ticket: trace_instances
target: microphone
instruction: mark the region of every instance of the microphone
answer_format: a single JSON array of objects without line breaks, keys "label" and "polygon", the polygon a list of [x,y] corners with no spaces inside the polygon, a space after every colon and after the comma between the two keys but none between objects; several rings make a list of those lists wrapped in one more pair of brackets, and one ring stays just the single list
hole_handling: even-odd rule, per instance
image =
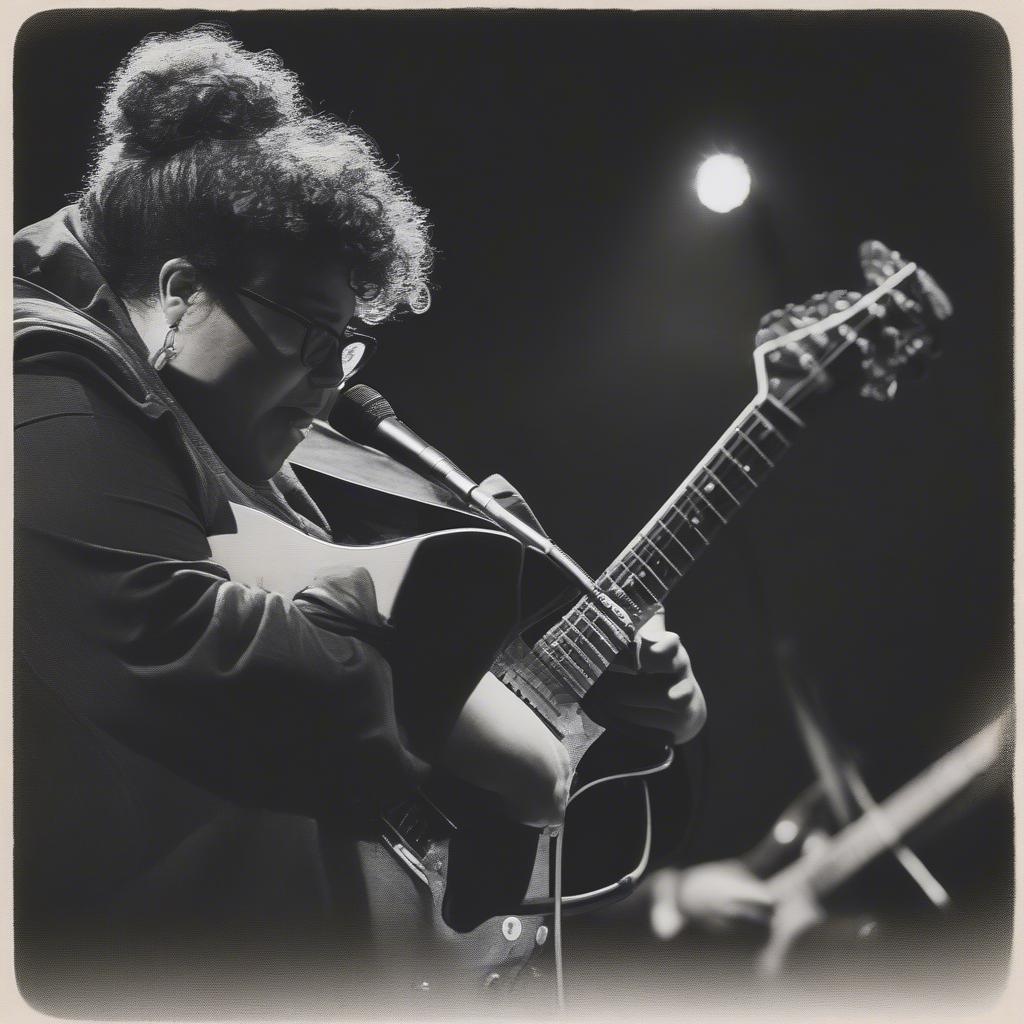
[{"label": "microphone", "polygon": [[366,385],[358,384],[340,391],[327,420],[334,429],[355,441],[376,447],[418,472],[437,480],[518,540],[539,550],[570,576],[630,633],[620,635],[621,642],[630,643],[634,624],[628,614],[608,597],[575,561],[549,538],[510,512],[441,452],[426,442],[400,420],[390,404],[380,393]]},{"label": "microphone", "polygon": [[379,392],[365,385],[359,384],[341,391],[328,417],[329,424],[341,433],[358,442],[375,446],[416,471],[438,480],[469,504],[475,504],[472,494],[477,485],[450,460],[399,420],[391,404]]}]

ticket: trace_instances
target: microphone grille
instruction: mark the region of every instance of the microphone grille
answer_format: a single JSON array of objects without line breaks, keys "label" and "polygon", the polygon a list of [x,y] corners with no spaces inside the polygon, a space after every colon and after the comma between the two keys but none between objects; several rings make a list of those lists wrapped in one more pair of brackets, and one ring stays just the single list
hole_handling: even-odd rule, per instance
[{"label": "microphone grille", "polygon": [[341,433],[356,441],[366,443],[372,441],[377,424],[384,419],[396,415],[390,403],[376,390],[364,384],[357,384],[340,392],[329,415],[329,424]]}]

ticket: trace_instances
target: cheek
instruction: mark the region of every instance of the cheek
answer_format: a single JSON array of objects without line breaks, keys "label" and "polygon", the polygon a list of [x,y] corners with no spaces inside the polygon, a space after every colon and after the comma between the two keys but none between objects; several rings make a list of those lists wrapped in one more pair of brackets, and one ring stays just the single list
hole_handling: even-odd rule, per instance
[{"label": "cheek", "polygon": [[246,335],[228,316],[216,310],[190,336],[179,360],[179,367],[209,385],[232,412],[251,422],[276,404],[299,384],[308,372],[292,358],[275,358],[273,353],[258,351]]},{"label": "cheek", "polygon": [[207,311],[198,322],[190,323],[181,330],[182,353],[178,360],[178,369],[187,370],[211,383],[215,383],[231,375],[237,366],[244,361],[250,348],[247,339],[238,326],[219,309],[215,308]]}]

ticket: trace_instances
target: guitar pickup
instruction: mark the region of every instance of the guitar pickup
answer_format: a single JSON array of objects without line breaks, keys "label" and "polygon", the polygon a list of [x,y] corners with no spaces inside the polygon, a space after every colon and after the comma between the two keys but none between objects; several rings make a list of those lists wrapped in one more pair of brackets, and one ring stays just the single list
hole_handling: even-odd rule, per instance
[{"label": "guitar pickup", "polygon": [[[433,843],[450,837],[456,830],[454,823],[428,798],[420,792],[399,802],[382,815],[385,841],[394,849],[395,841],[408,852],[419,858],[425,857]],[[405,853],[399,854],[405,859]]]}]

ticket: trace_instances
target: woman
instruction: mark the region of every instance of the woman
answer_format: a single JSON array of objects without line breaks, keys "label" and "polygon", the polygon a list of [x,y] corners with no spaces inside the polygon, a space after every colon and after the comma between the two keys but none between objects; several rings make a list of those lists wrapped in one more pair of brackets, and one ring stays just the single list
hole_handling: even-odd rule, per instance
[{"label": "woman", "polygon": [[[367,895],[383,856],[372,840],[381,811],[414,790],[437,765],[482,787],[514,821],[540,826],[560,821],[568,787],[567,754],[537,719],[492,676],[447,701],[426,736],[397,714],[387,626],[353,577],[320,578],[296,596],[272,593],[233,580],[211,559],[207,537],[232,528],[228,500],[260,508],[323,540],[329,526],[284,461],[332,393],[360,367],[364,343],[348,344],[352,320],[376,323],[405,309],[424,311],[431,252],[425,218],[361,132],[309,112],[295,78],[272,53],[251,54],[217,28],[199,26],[181,34],[149,37],[129,55],[108,84],[95,164],[79,202],[20,232],[15,241],[16,313],[17,890],[20,975],[24,990],[40,992],[94,950],[107,965],[111,941],[193,948],[198,936],[210,949],[256,935],[264,946],[308,936],[317,921],[334,940],[339,918],[363,949],[376,911]],[[602,685],[613,715],[687,740],[701,728],[706,711],[679,640],[654,621],[639,646],[644,668],[663,676]],[[325,856],[321,822],[343,838]]]}]

